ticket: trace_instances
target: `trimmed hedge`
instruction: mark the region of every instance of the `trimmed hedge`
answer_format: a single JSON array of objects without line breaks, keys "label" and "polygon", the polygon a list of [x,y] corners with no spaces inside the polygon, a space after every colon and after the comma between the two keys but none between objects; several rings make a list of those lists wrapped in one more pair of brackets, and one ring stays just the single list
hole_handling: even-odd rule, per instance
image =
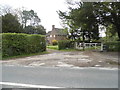
[{"label": "trimmed hedge", "polygon": [[46,44],[45,37],[41,35],[33,35],[18,33],[3,33],[2,36],[2,57],[6,57],[19,55],[26,54],[41,52],[46,50]]},{"label": "trimmed hedge", "polygon": [[107,46],[108,50],[109,51],[120,51],[120,41],[117,41],[113,42],[109,42],[103,43]]},{"label": "trimmed hedge", "polygon": [[61,40],[63,41],[58,41],[58,48],[59,50],[63,49],[74,48],[74,41],[66,40]]}]

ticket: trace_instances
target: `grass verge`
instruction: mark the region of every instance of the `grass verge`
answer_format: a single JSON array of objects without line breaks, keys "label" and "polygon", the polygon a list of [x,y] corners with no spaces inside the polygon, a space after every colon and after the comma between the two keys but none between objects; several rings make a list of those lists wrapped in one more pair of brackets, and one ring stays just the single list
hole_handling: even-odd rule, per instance
[{"label": "grass verge", "polygon": [[48,49],[51,49],[58,50],[58,45],[53,46],[51,45],[47,46]]},{"label": "grass verge", "polygon": [[6,57],[2,58],[2,60],[6,60],[18,58],[24,58],[25,57],[38,55],[48,54],[50,52],[45,51],[44,52],[34,53],[30,54],[26,54],[14,56]]},{"label": "grass verge", "polygon": [[84,50],[72,49],[62,49],[59,51],[69,51],[67,52],[72,51],[82,51]]}]

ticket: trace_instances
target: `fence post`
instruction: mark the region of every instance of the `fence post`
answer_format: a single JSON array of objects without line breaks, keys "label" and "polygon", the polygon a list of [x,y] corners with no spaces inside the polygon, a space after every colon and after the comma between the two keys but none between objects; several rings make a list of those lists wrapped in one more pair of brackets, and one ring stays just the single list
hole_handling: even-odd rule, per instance
[{"label": "fence post", "polygon": [[75,49],[77,49],[77,42],[75,42]]},{"label": "fence post", "polygon": [[85,49],[85,43],[83,41],[83,52]]},{"label": "fence post", "polygon": [[95,43],[95,50],[96,48],[96,44],[98,43]]},{"label": "fence post", "polygon": [[101,51],[103,51],[103,43],[101,43]]}]

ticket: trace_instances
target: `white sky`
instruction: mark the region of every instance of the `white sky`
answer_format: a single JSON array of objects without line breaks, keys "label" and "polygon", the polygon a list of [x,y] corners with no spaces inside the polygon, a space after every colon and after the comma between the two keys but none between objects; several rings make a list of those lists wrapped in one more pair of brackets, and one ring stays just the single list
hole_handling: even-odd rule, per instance
[{"label": "white sky", "polygon": [[65,11],[67,11],[67,7],[66,0],[0,0],[0,4],[3,5],[8,5],[12,7],[13,8],[20,8],[24,7],[28,9],[29,10],[33,9],[37,14],[41,20],[41,24],[45,27],[47,32],[51,30],[52,29],[52,25],[56,25],[54,26],[58,28],[62,28],[62,26],[60,25],[60,21],[62,20],[60,20],[58,15],[56,11],[60,10]]}]

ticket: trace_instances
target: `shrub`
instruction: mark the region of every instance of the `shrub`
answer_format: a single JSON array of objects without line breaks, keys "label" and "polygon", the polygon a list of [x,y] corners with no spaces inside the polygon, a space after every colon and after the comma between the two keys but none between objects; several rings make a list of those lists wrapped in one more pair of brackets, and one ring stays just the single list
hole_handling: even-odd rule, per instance
[{"label": "shrub", "polygon": [[74,41],[66,40],[62,40],[64,41],[59,41],[58,44],[58,48],[59,50],[63,49],[74,48]]},{"label": "shrub", "polygon": [[109,51],[120,51],[120,41],[117,41],[113,42],[109,42],[103,43],[107,46],[108,50]]},{"label": "shrub", "polygon": [[40,35],[31,35],[27,34],[15,33],[3,33],[2,36],[2,57],[14,56],[23,54],[27,54],[41,52],[46,50],[45,37]]},{"label": "shrub", "polygon": [[56,40],[52,40],[52,45],[58,45],[58,41]]}]

